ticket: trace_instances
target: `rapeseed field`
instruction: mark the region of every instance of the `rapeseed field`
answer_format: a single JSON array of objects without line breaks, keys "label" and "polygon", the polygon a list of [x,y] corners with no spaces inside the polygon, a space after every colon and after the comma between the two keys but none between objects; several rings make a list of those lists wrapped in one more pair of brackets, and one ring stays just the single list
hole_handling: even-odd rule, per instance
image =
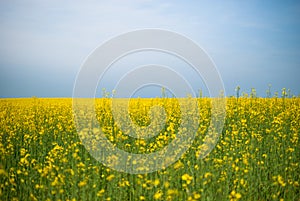
[{"label": "rapeseed field", "polygon": [[[226,99],[226,115],[223,131],[220,136],[215,147],[208,156],[202,159],[198,158],[201,145],[210,123],[211,109],[211,98],[198,98],[199,127],[192,145],[180,159],[171,165],[155,172],[144,174],[130,174],[117,171],[106,166],[94,159],[82,144],[80,135],[88,135],[88,133],[78,133],[75,125],[71,98],[58,99],[42,98],[0,99],[0,200],[71,200],[168,200],[189,200],[262,200],[300,200],[300,145],[299,141],[300,129],[300,98],[285,98],[232,97]],[[139,139],[129,136],[116,125],[110,106],[111,98],[101,98],[95,100],[95,110],[100,128],[111,143],[124,151],[139,154],[148,154],[159,150],[175,139],[181,122],[180,117],[180,109],[176,98],[136,98],[130,100],[129,113],[132,120],[139,126],[147,126],[152,122],[148,112],[152,106],[159,105],[165,109],[165,124],[157,135],[146,139]]]}]

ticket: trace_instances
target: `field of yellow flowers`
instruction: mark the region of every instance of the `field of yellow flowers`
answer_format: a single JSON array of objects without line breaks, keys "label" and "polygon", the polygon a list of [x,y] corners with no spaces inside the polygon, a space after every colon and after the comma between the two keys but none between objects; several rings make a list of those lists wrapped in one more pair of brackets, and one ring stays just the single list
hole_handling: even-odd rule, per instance
[{"label": "field of yellow flowers", "polygon": [[[75,127],[72,109],[72,99],[45,99],[41,98],[13,99],[0,99],[0,200],[113,200],[254,200],[300,200],[300,146],[299,142],[300,128],[300,98],[233,98],[226,98],[226,116],[224,128],[216,146],[210,154],[203,159],[198,159],[198,151],[209,124],[211,104],[209,98],[199,98],[199,128],[195,139],[192,145],[188,150],[178,161],[166,168],[152,173],[142,174],[131,174],[118,172],[103,165],[92,157],[82,144]],[[151,106],[158,104],[165,108],[167,118],[164,128],[156,136],[146,140],[136,139],[124,134],[114,123],[109,98],[96,99],[96,111],[98,120],[104,133],[109,141],[125,151],[135,153],[150,153],[159,150],[175,138],[180,122],[180,112],[175,98],[131,99],[129,111],[132,119],[140,126],[145,126],[150,124],[148,113]]]}]

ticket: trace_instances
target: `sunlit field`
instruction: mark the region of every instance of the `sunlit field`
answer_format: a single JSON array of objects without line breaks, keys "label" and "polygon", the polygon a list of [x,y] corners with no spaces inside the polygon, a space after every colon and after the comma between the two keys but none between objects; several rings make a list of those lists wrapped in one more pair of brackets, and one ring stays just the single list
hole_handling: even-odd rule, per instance
[{"label": "sunlit field", "polygon": [[[72,109],[72,99],[49,99],[39,98],[17,99],[0,99],[0,200],[126,200],[239,200],[300,200],[300,145],[299,141],[300,129],[300,98],[259,98],[233,97],[226,99],[226,117],[224,127],[216,146],[210,154],[203,159],[198,159],[199,148],[202,143],[210,122],[211,106],[209,98],[198,98],[199,112],[199,127],[196,137],[188,151],[175,163],[164,169],[155,172],[144,174],[131,174],[118,172],[103,165],[92,157],[82,144],[75,126]],[[148,126],[151,122],[148,113],[151,106],[159,105],[165,108],[166,114],[165,125],[156,136],[146,140],[133,138],[127,135],[115,124],[110,105],[112,99],[106,98],[96,99],[96,110],[98,121],[108,140],[116,146],[127,152],[146,154],[159,150],[176,138],[180,121],[180,109],[175,98],[131,99],[129,106],[129,112],[132,120],[139,126]]]}]

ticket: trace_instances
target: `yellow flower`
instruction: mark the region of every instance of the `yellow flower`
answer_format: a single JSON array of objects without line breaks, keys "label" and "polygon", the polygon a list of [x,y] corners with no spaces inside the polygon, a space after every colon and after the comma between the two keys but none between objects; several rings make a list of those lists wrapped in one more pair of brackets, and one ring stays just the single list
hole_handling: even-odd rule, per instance
[{"label": "yellow flower", "polygon": [[105,179],[108,181],[110,181],[115,178],[115,175],[112,174],[110,175]]},{"label": "yellow flower", "polygon": [[241,198],[242,197],[240,193],[238,193],[234,190],[230,193],[229,197],[231,201],[235,201]]},{"label": "yellow flower", "polygon": [[212,176],[212,173],[208,172],[206,173],[205,173],[204,177],[207,178]]},{"label": "yellow flower", "polygon": [[118,184],[120,187],[130,186],[130,184],[128,180],[121,179],[123,180],[121,181],[119,181]]},{"label": "yellow flower", "polygon": [[286,185],[286,183],[284,181],[282,176],[278,175],[277,179],[278,177],[278,183],[283,187],[287,186]]},{"label": "yellow flower", "polygon": [[52,183],[51,181],[51,186],[57,186],[59,183],[58,177],[55,177],[54,181]]},{"label": "yellow flower", "polygon": [[176,189],[168,189],[167,191],[167,195],[173,195],[176,194],[174,195],[178,194],[178,190]]},{"label": "yellow flower", "polygon": [[97,192],[97,196],[100,197],[104,194],[105,190],[103,189],[101,189],[101,190]]},{"label": "yellow flower", "polygon": [[170,184],[167,180],[165,183],[164,181],[164,186],[165,188],[169,188]]},{"label": "yellow flower", "polygon": [[38,201],[38,200],[31,192],[30,197],[30,199],[33,201]]},{"label": "yellow flower", "polygon": [[174,164],[174,169],[176,170],[181,168],[185,165],[179,160],[178,162]]},{"label": "yellow flower", "polygon": [[187,174],[183,174],[185,175],[182,175],[182,180],[186,181],[187,184],[190,184],[193,178],[193,177]]},{"label": "yellow flower", "polygon": [[153,197],[154,197],[155,200],[161,199],[161,198],[163,194],[161,191],[162,190],[160,190],[156,192]]},{"label": "yellow flower", "polygon": [[80,181],[78,184],[78,187],[82,187],[86,185],[87,183],[87,181],[85,180],[84,181]]},{"label": "yellow flower", "polygon": [[196,200],[201,198],[201,195],[198,193],[194,193],[194,199],[196,199]]},{"label": "yellow flower", "polygon": [[159,179],[155,179],[153,183],[155,187],[156,186],[160,184],[160,180]]}]

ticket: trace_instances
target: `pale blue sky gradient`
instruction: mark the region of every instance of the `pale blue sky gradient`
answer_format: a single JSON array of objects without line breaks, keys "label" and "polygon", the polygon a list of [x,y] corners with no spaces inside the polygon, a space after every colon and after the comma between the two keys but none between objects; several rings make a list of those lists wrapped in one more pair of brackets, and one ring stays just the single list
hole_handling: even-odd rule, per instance
[{"label": "pale blue sky gradient", "polygon": [[49,1],[26,0],[24,1],[0,1],[0,97],[28,97],[32,96],[45,97],[71,97],[75,79],[82,63],[92,50],[102,43],[115,36],[130,31],[145,28],[162,28],[182,34],[199,44],[211,57],[219,70],[224,82],[227,95],[233,95],[236,86],[240,85],[242,91],[250,91],[252,87],[256,88],[259,95],[264,97],[268,84],[272,84],[272,91],[279,91],[284,87],[288,88],[296,95],[300,94],[299,80],[300,70],[300,1],[226,1],[189,1],[162,1],[152,0],[114,1],[63,1],[54,0]]}]

